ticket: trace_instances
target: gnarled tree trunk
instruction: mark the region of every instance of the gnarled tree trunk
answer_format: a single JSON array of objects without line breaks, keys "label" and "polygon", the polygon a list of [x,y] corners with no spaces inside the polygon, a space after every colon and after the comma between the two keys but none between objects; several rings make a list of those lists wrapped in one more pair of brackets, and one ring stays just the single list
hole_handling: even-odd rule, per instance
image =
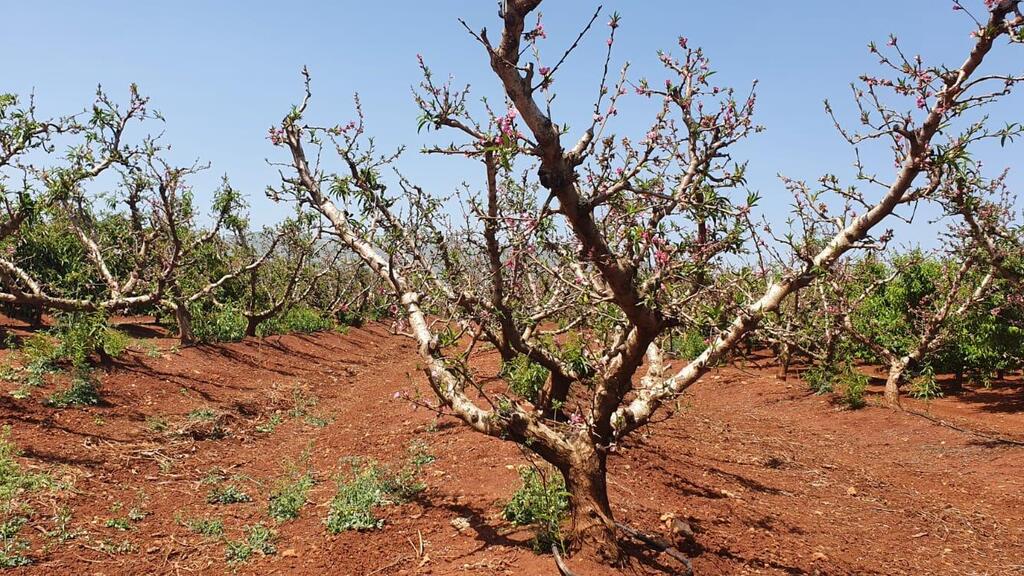
[{"label": "gnarled tree trunk", "polygon": [[901,408],[900,401],[899,387],[905,372],[909,365],[910,361],[909,357],[902,357],[891,362],[885,386],[884,396],[886,404],[889,408],[897,409]]},{"label": "gnarled tree trunk", "polygon": [[622,552],[617,539],[615,522],[608,498],[606,477],[607,473],[606,454],[589,446],[577,445],[569,457],[568,461],[558,466],[563,476],[570,499],[570,523],[569,540],[572,550],[581,552],[585,555],[592,555],[602,562],[618,564],[622,561]]},{"label": "gnarled tree trunk", "polygon": [[174,310],[177,326],[178,324],[178,337],[181,344],[187,346],[192,345],[196,343],[196,339],[193,328],[191,315],[184,301],[179,301],[175,303]]}]

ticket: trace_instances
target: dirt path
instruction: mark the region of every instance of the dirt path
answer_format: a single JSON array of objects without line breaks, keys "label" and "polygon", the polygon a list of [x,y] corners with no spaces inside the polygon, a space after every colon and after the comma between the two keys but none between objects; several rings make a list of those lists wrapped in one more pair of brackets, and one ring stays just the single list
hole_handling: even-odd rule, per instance
[{"label": "dirt path", "polygon": [[[11,425],[26,466],[46,470],[74,487],[33,505],[29,574],[506,574],[554,574],[551,558],[533,555],[528,546],[530,534],[500,520],[500,506],[518,484],[514,467],[525,461],[515,446],[482,437],[393,395],[425,388],[409,342],[374,326],[340,335],[293,336],[165,353],[160,358],[138,353],[103,378],[104,406],[62,411],[41,407],[42,391],[26,401],[0,396],[0,420]],[[917,417],[873,407],[850,413],[806,392],[798,382],[780,382],[766,370],[743,371],[720,369],[679,402],[677,415],[629,442],[611,464],[612,500],[620,519],[650,531],[662,531],[666,514],[693,518],[703,550],[693,561],[698,574],[1024,574],[1024,448],[995,445]],[[408,443],[415,439],[427,444],[437,460],[425,470],[426,491],[412,503],[381,508],[382,530],[328,535],[323,522],[345,457],[360,456],[390,463],[404,460]],[[198,536],[183,525],[189,518],[222,518],[227,539],[241,539],[243,527],[261,522],[278,530],[277,553],[229,568],[222,540]],[[318,479],[298,520],[276,525],[267,518],[267,498],[289,462],[302,460],[305,453]],[[207,504],[209,490],[231,482],[251,496],[253,501],[229,505]],[[54,512],[62,505],[74,511],[69,531],[86,531],[63,542],[41,533],[55,530]],[[977,419],[951,399],[932,405],[947,418]],[[1007,410],[998,418],[999,431],[1024,430],[1024,415]],[[107,524],[133,508],[145,515],[123,530]],[[651,557],[629,573],[649,573],[652,565],[671,561]],[[582,576],[614,572],[576,564]]]}]

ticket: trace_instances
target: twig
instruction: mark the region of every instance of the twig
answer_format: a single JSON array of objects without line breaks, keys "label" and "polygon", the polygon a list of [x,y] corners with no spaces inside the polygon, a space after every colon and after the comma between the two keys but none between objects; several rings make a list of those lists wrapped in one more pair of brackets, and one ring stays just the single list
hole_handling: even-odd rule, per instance
[{"label": "twig", "polygon": [[399,558],[389,564],[385,565],[366,574],[366,576],[371,576],[380,573],[393,567],[409,559],[407,556],[400,556]]},{"label": "twig", "polygon": [[563,576],[577,576],[565,563],[559,551],[557,544],[552,544],[551,549],[555,562],[560,574]]},{"label": "twig", "polygon": [[646,534],[624,524],[617,522],[614,525],[629,536],[646,544],[658,551],[665,553],[679,561],[686,567],[683,576],[693,576],[692,564],[689,559],[669,543],[654,536]]},{"label": "twig", "polygon": [[918,416],[945,427],[970,435],[976,436],[992,442],[1016,446],[1024,446],[1024,441],[998,436],[989,435],[972,429],[961,427],[941,419],[937,418],[926,413],[904,409],[903,411],[909,414]]}]

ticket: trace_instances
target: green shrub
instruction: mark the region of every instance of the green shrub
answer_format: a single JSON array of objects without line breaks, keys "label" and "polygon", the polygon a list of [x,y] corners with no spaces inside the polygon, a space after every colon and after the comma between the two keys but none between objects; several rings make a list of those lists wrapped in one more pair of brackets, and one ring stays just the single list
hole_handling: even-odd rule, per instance
[{"label": "green shrub", "polygon": [[257,335],[262,336],[277,334],[302,333],[312,333],[331,329],[334,324],[330,318],[326,317],[319,311],[306,305],[299,305],[289,308],[284,312],[260,324],[257,328]]},{"label": "green shrub", "polygon": [[869,377],[855,370],[852,366],[848,366],[841,375],[841,380],[843,392],[843,400],[846,405],[852,409],[858,409],[864,407],[866,403],[864,396]]},{"label": "green shrub", "polygon": [[925,366],[911,379],[909,389],[910,395],[915,398],[929,400],[937,398],[942,396],[942,392],[940,387],[936,381],[933,368],[930,366]]},{"label": "green shrub", "polygon": [[190,303],[189,308],[192,318],[192,326],[194,335],[197,341],[205,343],[230,342],[240,341],[244,338],[247,325],[247,320],[244,314],[232,305],[215,306],[204,303]]},{"label": "green shrub", "polygon": [[824,394],[833,392],[833,384],[836,377],[837,376],[834,365],[817,364],[805,370],[801,375],[802,379],[806,382],[811,390],[816,394]]},{"label": "green shrub", "polygon": [[587,355],[583,339],[579,334],[575,334],[567,340],[561,348],[559,355],[563,362],[578,375],[583,376],[592,374],[593,368]]},{"label": "green shrub", "polygon": [[125,334],[108,326],[106,317],[101,313],[86,313],[75,312],[58,314],[56,326],[49,332],[59,341],[53,360],[65,362],[76,368],[87,368],[90,364],[90,357],[97,353],[101,359],[111,359],[119,357],[128,347],[130,340]]},{"label": "green shrub", "polygon": [[40,386],[44,384],[43,375],[57,370],[56,363],[58,358],[57,353],[58,349],[57,344],[49,333],[40,332],[32,335],[24,340],[21,351],[25,359],[25,369],[27,373],[27,384],[34,386]]},{"label": "green shrub", "polygon": [[668,352],[672,355],[687,361],[693,360],[703,352],[707,346],[705,339],[701,332],[698,329],[692,328],[691,329],[676,333],[671,334],[668,339]]},{"label": "green shrub", "polygon": [[[124,334],[108,326],[105,316],[99,313],[62,313],[57,316],[57,324],[47,331],[37,333],[25,339],[20,352],[24,359],[25,386],[40,386],[45,384],[45,375],[68,369],[73,373],[71,387],[50,397],[46,404],[56,407],[97,404],[99,400],[97,383],[91,373],[95,355],[100,361],[107,361],[119,357],[130,343],[130,339]],[[15,393],[20,397],[28,396],[28,389],[22,389]]]},{"label": "green shrub", "polygon": [[548,551],[554,544],[564,549],[565,543],[561,533],[561,526],[566,516],[570,498],[565,488],[562,476],[554,471],[544,476],[535,467],[527,466],[519,469],[521,484],[503,510],[504,518],[516,525],[533,526],[535,530],[533,545],[534,549],[539,552]]},{"label": "green shrub", "polygon": [[502,362],[501,375],[507,381],[509,390],[515,394],[532,402],[536,402],[538,395],[548,378],[549,372],[546,368],[532,361],[524,355],[518,355],[510,361]]},{"label": "green shrub", "polygon": [[357,311],[339,311],[336,315],[338,327],[349,327],[349,326],[357,328],[362,327],[367,320],[375,320],[378,318],[377,314],[371,314],[370,317],[365,316]]},{"label": "green shrub", "polygon": [[815,394],[827,394],[839,389],[842,393],[842,401],[848,406],[855,409],[863,407],[865,403],[864,395],[869,378],[857,371],[851,361],[829,364],[821,364],[813,366],[804,371],[801,376]]}]

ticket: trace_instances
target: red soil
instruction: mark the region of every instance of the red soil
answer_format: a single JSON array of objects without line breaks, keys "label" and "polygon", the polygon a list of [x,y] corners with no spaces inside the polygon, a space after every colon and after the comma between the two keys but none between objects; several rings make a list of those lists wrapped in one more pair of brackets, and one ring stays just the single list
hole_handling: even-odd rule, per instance
[{"label": "red soil", "polygon": [[[517,487],[516,466],[526,462],[516,446],[474,433],[448,417],[439,420],[392,395],[425,386],[410,341],[372,326],[340,335],[288,336],[221,346],[174,350],[172,339],[148,339],[164,351],[158,357],[134,351],[102,377],[103,406],[55,411],[39,403],[50,390],[37,390],[25,401],[0,394],[0,422],[10,425],[25,468],[46,471],[74,485],[70,490],[35,496],[30,524],[23,529],[34,565],[20,570],[26,574],[436,574],[556,574],[551,558],[529,551],[530,533],[500,519],[501,504]],[[610,463],[610,494],[618,519],[649,532],[666,535],[665,514],[693,519],[702,549],[693,557],[696,574],[1024,574],[1024,447],[990,440],[991,436],[1024,438],[1024,389],[1014,384],[908,406],[977,435],[915,415],[872,406],[856,411],[844,410],[825,397],[810,395],[798,380],[777,380],[774,369],[751,366],[717,369],[679,401],[675,413],[629,441]],[[398,463],[411,439],[426,441],[437,460],[426,469],[426,491],[414,502],[382,508],[383,529],[329,536],[323,524],[342,457],[363,456]],[[307,450],[319,481],[297,520],[278,525],[278,553],[231,568],[224,562],[224,543],[191,533],[178,518],[223,517],[228,538],[241,538],[242,525],[267,522],[267,498],[285,463]],[[186,425],[188,412],[204,407],[217,411],[227,434],[218,439],[153,431],[153,423],[162,419],[172,431]],[[235,476],[254,501],[231,505],[206,504],[210,471]],[[53,512],[62,505],[74,511],[71,528],[87,532],[61,544],[42,533],[54,529]],[[670,558],[637,551],[638,557],[623,573],[650,574],[679,568]],[[104,524],[135,506],[148,514],[127,532]],[[297,395],[318,401],[304,412],[329,421],[323,428],[302,415],[290,416]],[[569,564],[583,576],[621,573],[570,559]],[[276,410],[285,418],[272,433],[256,432]],[[133,544],[128,552],[103,551],[102,541]],[[457,517],[469,520],[460,531],[452,523]]]}]

